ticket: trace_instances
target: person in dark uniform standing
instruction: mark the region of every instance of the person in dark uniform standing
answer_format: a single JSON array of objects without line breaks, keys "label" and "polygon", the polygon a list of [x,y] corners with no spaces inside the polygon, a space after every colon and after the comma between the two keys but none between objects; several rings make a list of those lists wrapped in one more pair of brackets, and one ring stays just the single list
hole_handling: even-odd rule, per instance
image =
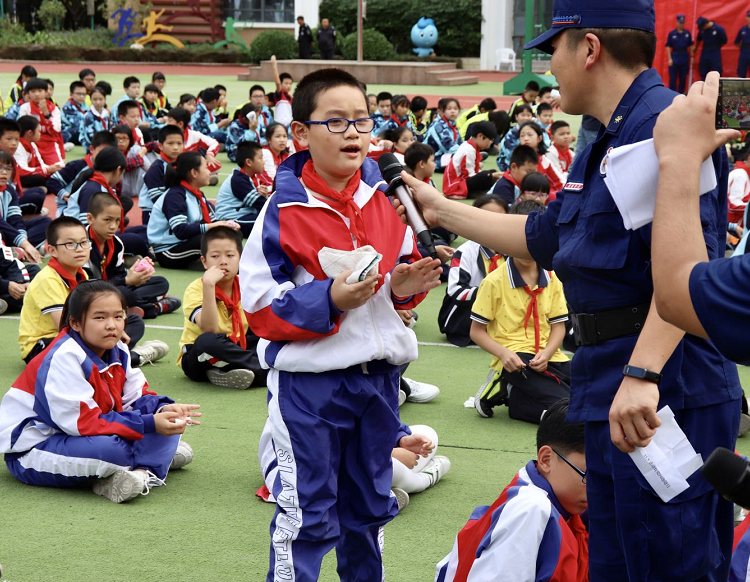
[{"label": "person in dark uniform standing", "polygon": [[321,21],[321,26],[317,29],[317,35],[318,45],[320,49],[322,58],[328,60],[333,59],[334,53],[336,34],[335,28],[331,26],[328,18],[323,18]]},{"label": "person in dark uniform standing", "polygon": [[[656,494],[627,453],[649,444],[662,422],[655,412],[667,404],[695,450],[705,458],[718,446],[734,449],[740,421],[742,392],[736,366],[723,357],[712,342],[685,333],[660,318],[654,303],[651,270],[651,225],[628,231],[604,180],[610,149],[651,139],[658,115],[671,104],[677,94],[664,87],[652,65],[656,49],[654,0],[609,0],[603,8],[601,0],[554,0],[552,28],[526,46],[552,53],[550,68],[560,86],[561,108],[566,114],[590,114],[604,125],[595,141],[575,157],[566,185],[544,214],[486,216],[481,210],[445,199],[436,189],[403,173],[402,178],[413,189],[426,220],[509,256],[535,260],[542,268],[554,271],[564,284],[579,347],[573,360],[568,421],[585,423],[589,541],[589,577],[592,582],[722,581],[727,580],[733,542],[733,509],[696,470],[687,480],[689,488],[666,503]],[[700,198],[701,240],[707,259],[723,256],[726,234],[728,161],[724,148],[717,148],[711,158],[718,186]]]},{"label": "person in dark uniform standing", "polygon": [[311,29],[305,22],[304,17],[300,15],[297,18],[297,22],[299,26],[298,40],[299,54],[299,59],[309,59],[311,56],[311,50],[313,42],[313,37]]},{"label": "person in dark uniform standing", "polygon": [[697,27],[699,31],[697,36],[696,43],[692,49],[694,53],[700,43],[703,42],[703,47],[700,58],[699,67],[701,78],[705,80],[707,73],[711,71],[717,71],[722,76],[723,70],[721,51],[721,47],[727,43],[727,37],[725,29],[720,25],[702,16],[697,18]]},{"label": "person in dark uniform standing", "polygon": [[690,58],[689,49],[693,44],[692,34],[684,28],[685,14],[679,14],[676,19],[678,27],[670,32],[666,43],[668,59],[669,73],[669,88],[680,93],[685,93],[687,79],[689,71]]},{"label": "person in dark uniform standing", "polygon": [[735,40],[735,45],[740,48],[740,54],[738,64],[738,77],[746,78],[750,69],[750,10],[746,12],[747,24],[739,30]]}]

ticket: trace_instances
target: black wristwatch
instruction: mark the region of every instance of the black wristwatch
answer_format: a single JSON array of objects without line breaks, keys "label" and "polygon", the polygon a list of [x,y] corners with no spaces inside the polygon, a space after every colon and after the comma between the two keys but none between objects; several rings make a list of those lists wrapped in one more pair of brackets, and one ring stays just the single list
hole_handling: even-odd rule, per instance
[{"label": "black wristwatch", "polygon": [[623,369],[623,375],[654,383],[654,384],[659,385],[662,379],[662,374],[643,368],[630,365],[625,365]]}]

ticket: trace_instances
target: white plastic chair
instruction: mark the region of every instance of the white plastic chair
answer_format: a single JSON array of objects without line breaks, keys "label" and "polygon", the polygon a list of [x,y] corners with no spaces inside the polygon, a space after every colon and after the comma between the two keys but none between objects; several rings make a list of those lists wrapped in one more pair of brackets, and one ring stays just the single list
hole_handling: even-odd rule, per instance
[{"label": "white plastic chair", "polygon": [[503,64],[508,64],[511,71],[516,72],[516,53],[512,49],[508,48],[501,48],[496,50],[496,61],[495,70],[500,71]]}]

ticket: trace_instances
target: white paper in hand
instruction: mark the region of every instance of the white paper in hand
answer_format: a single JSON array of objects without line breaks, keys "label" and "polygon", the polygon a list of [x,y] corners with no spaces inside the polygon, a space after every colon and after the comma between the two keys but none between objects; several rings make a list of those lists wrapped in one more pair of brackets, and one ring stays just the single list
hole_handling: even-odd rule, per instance
[{"label": "white paper in hand", "polygon": [[[652,139],[612,149],[606,159],[604,180],[620,212],[626,229],[634,230],[652,222],[654,215],[659,173],[659,163]],[[702,164],[700,178],[700,194],[702,195],[716,188],[717,182],[712,158],[708,157]]]},{"label": "white paper in hand", "polygon": [[694,449],[684,433],[677,423],[669,406],[665,406],[657,413],[662,422],[651,442],[645,447],[636,447],[635,451],[629,454],[640,471],[651,486],[663,501],[666,503],[690,487],[686,479],[702,466],[703,462],[702,458]]},{"label": "white paper in hand", "polygon": [[344,271],[351,270],[352,274],[345,280],[349,284],[364,280],[367,276],[378,272],[378,265],[382,257],[370,244],[350,251],[323,247],[318,253],[318,259],[325,274],[333,280]]}]

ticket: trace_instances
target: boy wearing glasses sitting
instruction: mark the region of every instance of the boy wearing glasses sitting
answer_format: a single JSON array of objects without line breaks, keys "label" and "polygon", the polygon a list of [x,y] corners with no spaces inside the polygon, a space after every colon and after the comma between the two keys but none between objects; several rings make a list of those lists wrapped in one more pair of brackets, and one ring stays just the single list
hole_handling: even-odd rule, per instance
[{"label": "boy wearing glasses sitting", "polygon": [[[568,319],[568,310],[561,282],[553,272],[542,269],[534,261],[508,257],[504,265],[489,273],[479,286],[471,312],[470,338],[480,347],[493,356],[488,377],[475,396],[474,404],[479,415],[486,418],[494,415],[493,407],[507,404],[510,418],[538,424],[544,412],[551,404],[570,395],[570,360],[559,350],[565,335],[565,323]],[[544,207],[539,201],[519,200],[510,210],[510,214],[527,215],[533,212],[544,213]]]},{"label": "boy wearing glasses sitting", "polygon": [[566,423],[568,400],[564,399],[552,405],[546,412],[537,431],[537,458],[528,462],[516,475],[491,506],[477,507],[468,522],[458,534],[452,551],[437,565],[435,582],[451,582],[470,579],[478,582],[494,580],[538,580],[580,582],[588,580],[588,533],[580,515],[587,509],[586,478],[586,463],[584,453],[584,423]]},{"label": "boy wearing glasses sitting", "polygon": [[439,260],[420,258],[412,230],[401,223],[382,190],[386,189],[376,163],[366,157],[373,124],[363,86],[350,74],[338,69],[322,69],[305,76],[299,83],[293,96],[291,134],[305,149],[289,157],[278,167],[275,192],[264,206],[242,254],[239,273],[242,301],[251,329],[261,338],[257,351],[264,366],[268,366],[269,420],[279,471],[272,491],[278,503],[272,527],[269,579],[317,580],[323,555],[336,547],[339,571],[349,580],[380,580],[382,576],[382,527],[397,514],[397,501],[390,493],[392,474],[391,451],[399,446],[426,457],[430,450],[430,440],[402,432],[398,414],[399,367],[417,358],[416,335],[404,325],[395,310],[415,308],[428,290],[439,285]]},{"label": "boy wearing glasses sitting", "polygon": [[[86,229],[80,221],[73,217],[61,216],[50,223],[46,233],[47,243],[46,251],[52,257],[28,285],[21,310],[18,340],[22,357],[27,364],[53,341],[59,332],[59,325],[64,303],[70,292],[82,281],[89,279],[82,267],[89,261],[91,245]],[[143,335],[145,327],[141,318],[137,315],[129,315],[126,322],[124,341],[130,345],[132,366],[137,367],[140,362],[140,355],[134,346]]]}]

